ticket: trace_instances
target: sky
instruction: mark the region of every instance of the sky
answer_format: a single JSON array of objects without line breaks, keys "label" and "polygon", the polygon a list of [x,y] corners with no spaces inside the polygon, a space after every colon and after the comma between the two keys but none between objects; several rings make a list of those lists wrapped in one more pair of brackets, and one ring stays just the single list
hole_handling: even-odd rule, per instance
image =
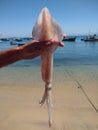
[{"label": "sky", "polygon": [[16,37],[23,36],[31,36],[32,34],[32,29],[43,7],[47,7],[49,10],[51,14],[55,19],[61,26],[65,34],[68,35],[90,34],[97,33],[98,35],[98,0],[0,0],[0,37],[9,37],[18,36]]}]

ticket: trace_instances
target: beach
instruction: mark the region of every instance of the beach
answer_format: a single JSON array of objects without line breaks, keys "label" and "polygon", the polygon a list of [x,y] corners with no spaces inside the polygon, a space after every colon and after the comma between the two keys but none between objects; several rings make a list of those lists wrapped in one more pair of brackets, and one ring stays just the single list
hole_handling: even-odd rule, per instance
[{"label": "beach", "polygon": [[[49,128],[48,123],[48,115],[47,108],[46,104],[40,106],[39,102],[43,95],[44,91],[44,82],[42,81],[40,67],[40,57],[32,60],[23,60],[10,65],[6,67],[0,69],[0,130],[49,130],[47,129],[56,130],[98,130],[98,42],[88,42],[80,41],[81,37],[78,37],[75,42],[64,42],[65,47],[57,49],[54,54],[54,67],[53,71],[52,92],[53,104],[52,113],[53,123],[51,128]],[[0,50],[4,50],[12,47],[16,47],[18,45],[10,45],[9,41],[0,43]]]},{"label": "beach", "polygon": [[[96,65],[94,66],[83,65],[79,66],[56,66],[54,67],[53,84],[52,93],[53,101],[52,116],[53,120],[53,124],[51,128],[50,129],[48,125],[48,121],[47,108],[45,103],[43,106],[40,106],[39,101],[41,98],[43,94],[44,90],[44,84],[42,80],[41,81],[40,67],[38,66],[34,67],[23,67],[21,71],[20,72],[21,67],[6,67],[1,69],[0,72],[0,130],[49,130],[47,129],[56,130],[97,130],[98,128],[98,112],[95,110],[98,109],[98,66]],[[82,90],[82,87],[90,100],[90,102]],[[94,106],[91,105],[93,104]]]}]

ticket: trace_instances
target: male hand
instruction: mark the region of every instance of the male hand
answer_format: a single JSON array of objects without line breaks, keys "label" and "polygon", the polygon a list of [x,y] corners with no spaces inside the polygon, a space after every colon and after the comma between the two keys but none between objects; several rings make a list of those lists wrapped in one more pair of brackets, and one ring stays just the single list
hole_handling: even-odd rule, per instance
[{"label": "male hand", "polygon": [[38,56],[40,56],[42,49],[52,45],[53,44],[58,44],[58,46],[64,46],[64,44],[60,42],[56,41],[49,39],[51,40],[41,41],[33,40],[27,43],[22,46],[21,45],[21,49],[22,53],[21,54],[23,59],[32,59]]}]

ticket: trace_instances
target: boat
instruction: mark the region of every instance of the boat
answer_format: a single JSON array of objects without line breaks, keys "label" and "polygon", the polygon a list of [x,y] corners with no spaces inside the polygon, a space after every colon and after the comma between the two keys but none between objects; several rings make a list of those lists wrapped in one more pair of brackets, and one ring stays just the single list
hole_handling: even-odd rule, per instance
[{"label": "boat", "polygon": [[20,38],[16,38],[15,41],[20,42],[23,40]]},{"label": "boat", "polygon": [[10,45],[17,45],[18,43],[14,41],[10,41]]},{"label": "boat", "polygon": [[23,39],[21,38],[10,38],[10,45],[17,45],[21,43],[22,41],[23,43]]},{"label": "boat", "polygon": [[25,37],[22,39],[27,40],[33,40],[33,38],[31,37]]},{"label": "boat", "polygon": [[95,39],[87,38],[83,40],[86,41],[98,41],[98,38]]},{"label": "boat", "polygon": [[7,38],[0,38],[1,41],[9,41],[9,39]]},{"label": "boat", "polygon": [[18,43],[18,46],[22,46],[26,43]]},{"label": "boat", "polygon": [[76,40],[76,37],[72,37],[68,38],[64,37],[66,38],[63,38],[63,41],[68,41],[72,42]]},{"label": "boat", "polygon": [[86,41],[84,42],[89,41],[98,41],[98,38],[95,33],[93,36],[88,36],[80,40]]}]

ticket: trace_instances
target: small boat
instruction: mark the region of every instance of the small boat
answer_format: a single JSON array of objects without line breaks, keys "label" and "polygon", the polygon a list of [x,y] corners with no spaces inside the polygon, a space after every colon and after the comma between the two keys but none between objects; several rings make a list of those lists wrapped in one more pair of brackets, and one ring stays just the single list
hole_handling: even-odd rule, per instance
[{"label": "small boat", "polygon": [[88,39],[84,39],[84,41],[98,41],[98,38],[95,39],[87,38]]},{"label": "small boat", "polygon": [[9,41],[9,39],[7,38],[0,38],[1,41]]},{"label": "small boat", "polygon": [[21,46],[25,44],[26,43],[18,43],[18,46]]},{"label": "small boat", "polygon": [[20,38],[16,38],[15,41],[20,42],[23,40]]},{"label": "small boat", "polygon": [[33,38],[31,37],[25,37],[22,39],[27,40],[33,40]]},{"label": "small boat", "polygon": [[93,36],[89,36],[82,39],[80,39],[86,42],[87,41],[98,41],[98,38],[95,33]]},{"label": "small boat", "polygon": [[14,41],[10,41],[10,45],[17,45],[18,43]]},{"label": "small boat", "polygon": [[76,37],[71,37],[69,38],[63,38],[63,41],[71,41],[69,42],[73,41],[72,42],[76,40]]}]

